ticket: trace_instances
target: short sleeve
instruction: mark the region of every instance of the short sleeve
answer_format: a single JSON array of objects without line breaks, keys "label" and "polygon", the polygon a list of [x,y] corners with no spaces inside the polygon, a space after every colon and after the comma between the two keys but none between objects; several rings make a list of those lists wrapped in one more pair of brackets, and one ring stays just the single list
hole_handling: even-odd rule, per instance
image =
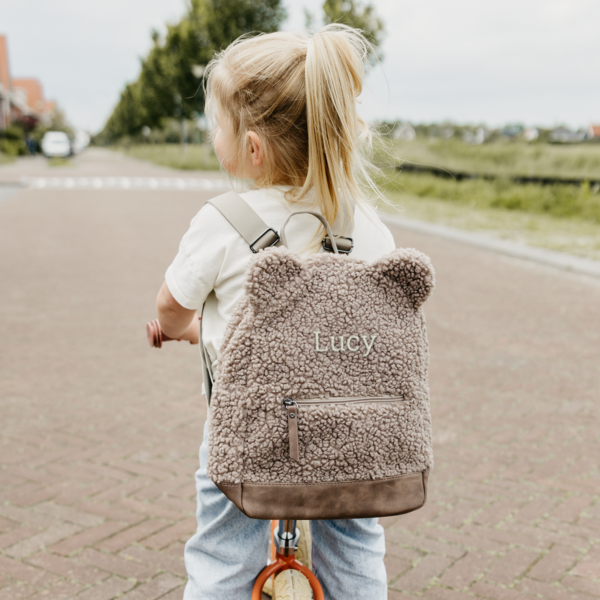
[{"label": "short sleeve", "polygon": [[192,310],[199,310],[214,287],[225,257],[225,248],[220,239],[219,232],[221,225],[216,209],[210,205],[205,205],[193,219],[188,230],[180,242],[178,253],[165,274],[165,282],[174,299],[183,307]]},{"label": "short sleeve", "polygon": [[396,243],[393,235],[389,228],[382,223],[384,229],[384,233],[386,240],[387,247],[387,251],[390,252],[394,251],[396,248]]}]

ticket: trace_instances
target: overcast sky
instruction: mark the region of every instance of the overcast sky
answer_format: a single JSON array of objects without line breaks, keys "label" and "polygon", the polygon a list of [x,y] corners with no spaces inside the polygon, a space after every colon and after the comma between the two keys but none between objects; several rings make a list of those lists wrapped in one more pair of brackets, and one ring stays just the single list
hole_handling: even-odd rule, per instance
[{"label": "overcast sky", "polygon": [[[596,0],[505,0],[496,3],[469,0],[373,0],[386,25],[387,35],[383,47],[385,59],[369,76],[363,100],[364,114],[371,119],[404,119],[414,122],[453,121],[496,125],[512,122],[549,126],[562,123],[577,127],[600,121],[600,2]],[[138,77],[140,57],[150,49],[150,29],[164,30],[164,22],[177,20],[185,10],[184,0],[104,0],[97,2],[71,0],[0,0],[0,34],[8,35],[10,64],[13,77],[35,76],[42,81],[47,97],[58,101],[73,124],[95,131],[101,128],[112,109],[124,84]],[[284,0],[290,14],[285,29],[303,29],[303,6],[318,13],[322,0]]]}]

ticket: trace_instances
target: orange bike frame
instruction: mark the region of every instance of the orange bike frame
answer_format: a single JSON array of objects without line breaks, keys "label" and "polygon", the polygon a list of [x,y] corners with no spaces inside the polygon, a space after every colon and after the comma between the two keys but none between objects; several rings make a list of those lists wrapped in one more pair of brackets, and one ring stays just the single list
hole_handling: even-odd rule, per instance
[{"label": "orange bike frame", "polygon": [[253,587],[251,600],[261,600],[262,592],[265,583],[269,577],[274,576],[287,569],[293,569],[302,573],[308,580],[313,592],[314,600],[324,600],[324,596],[323,591],[319,582],[315,575],[305,566],[295,558],[295,548],[286,549],[280,548],[276,550],[275,560],[262,571],[257,578]]}]

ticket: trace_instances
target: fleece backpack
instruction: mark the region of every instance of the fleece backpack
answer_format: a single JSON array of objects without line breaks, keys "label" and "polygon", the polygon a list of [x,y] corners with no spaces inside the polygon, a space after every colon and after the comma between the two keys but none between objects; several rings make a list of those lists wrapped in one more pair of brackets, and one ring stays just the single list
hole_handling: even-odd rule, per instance
[{"label": "fleece backpack", "polygon": [[254,255],[247,268],[243,295],[227,327],[215,375],[210,372],[210,359],[203,347],[206,392],[210,405],[210,436],[208,474],[221,491],[249,517],[264,519],[340,519],[376,517],[401,514],[420,508],[426,501],[428,474],[433,462],[428,380],[428,340],[422,306],[434,287],[434,270],[428,257],[414,249],[398,249],[372,262],[352,257],[352,239],[336,237],[320,213],[309,213],[321,220],[328,233],[322,244],[327,251],[303,258],[286,247],[285,227],[294,212],[278,231],[267,226],[240,196],[232,192],[210,201],[247,241]]}]

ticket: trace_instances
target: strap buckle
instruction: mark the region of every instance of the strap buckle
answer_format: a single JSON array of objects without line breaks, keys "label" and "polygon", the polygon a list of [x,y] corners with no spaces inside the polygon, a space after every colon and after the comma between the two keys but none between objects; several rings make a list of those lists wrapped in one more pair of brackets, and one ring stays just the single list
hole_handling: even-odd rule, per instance
[{"label": "strap buckle", "polygon": [[[272,228],[268,228],[255,240],[249,245],[250,250],[254,253],[256,253],[260,250],[268,248],[276,245],[280,241],[280,237],[278,233]],[[259,243],[259,247],[255,250],[254,246]]]},{"label": "strap buckle", "polygon": [[[341,236],[335,238],[335,240],[338,251],[341,254],[349,254],[353,251],[354,245],[353,238]],[[322,241],[322,246],[325,251],[329,252],[333,252],[333,247],[330,239],[327,235]]]}]

